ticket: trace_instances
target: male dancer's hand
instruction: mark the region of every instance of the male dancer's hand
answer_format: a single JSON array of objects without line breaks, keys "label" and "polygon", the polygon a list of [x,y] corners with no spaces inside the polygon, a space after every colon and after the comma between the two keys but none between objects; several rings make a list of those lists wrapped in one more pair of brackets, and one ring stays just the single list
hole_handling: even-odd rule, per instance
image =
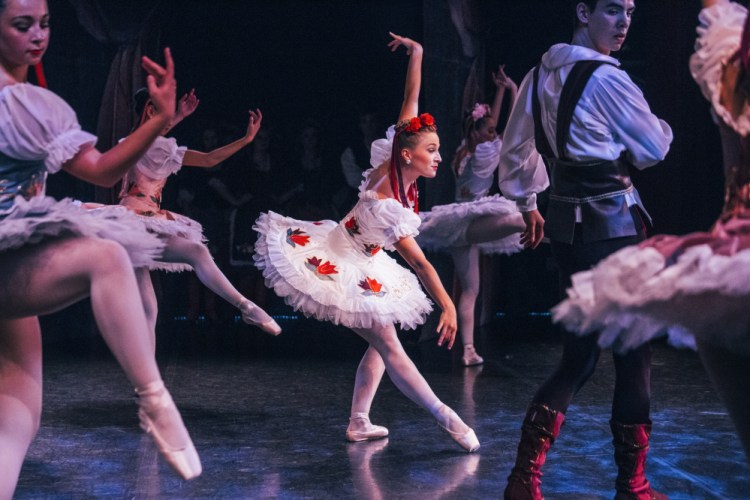
[{"label": "male dancer's hand", "polygon": [[526,248],[535,249],[542,241],[544,234],[543,226],[545,221],[538,210],[533,210],[531,211],[521,213],[526,226],[526,228],[521,235],[520,242]]}]

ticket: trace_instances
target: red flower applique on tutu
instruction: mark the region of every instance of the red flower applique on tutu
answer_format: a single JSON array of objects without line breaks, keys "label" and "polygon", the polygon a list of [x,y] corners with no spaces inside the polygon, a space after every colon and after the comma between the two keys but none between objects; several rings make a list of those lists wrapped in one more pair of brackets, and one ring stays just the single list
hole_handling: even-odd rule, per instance
[{"label": "red flower applique on tutu", "polygon": [[290,227],[287,231],[287,235],[286,242],[293,247],[300,246],[304,246],[308,244],[311,237],[302,230],[298,228],[293,230]]},{"label": "red flower applique on tutu", "polygon": [[357,285],[364,290],[362,294],[366,296],[373,296],[382,297],[387,293],[384,291],[382,291],[382,284],[373,278],[367,277]]},{"label": "red flower applique on tutu", "polygon": [[337,271],[336,266],[329,261],[324,262],[320,259],[314,256],[307,259],[306,265],[310,270],[314,272],[317,277],[321,279],[333,280],[332,274],[338,274],[338,269]]}]

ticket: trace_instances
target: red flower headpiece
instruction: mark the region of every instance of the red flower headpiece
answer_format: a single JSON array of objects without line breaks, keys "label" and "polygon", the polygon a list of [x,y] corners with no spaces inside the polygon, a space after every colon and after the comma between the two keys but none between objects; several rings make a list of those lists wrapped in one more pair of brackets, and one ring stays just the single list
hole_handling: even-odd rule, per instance
[{"label": "red flower headpiece", "polygon": [[397,133],[406,132],[413,133],[417,133],[424,127],[435,127],[435,121],[433,116],[428,113],[424,113],[416,117],[414,117],[408,120],[405,120],[399,123],[397,127]]}]

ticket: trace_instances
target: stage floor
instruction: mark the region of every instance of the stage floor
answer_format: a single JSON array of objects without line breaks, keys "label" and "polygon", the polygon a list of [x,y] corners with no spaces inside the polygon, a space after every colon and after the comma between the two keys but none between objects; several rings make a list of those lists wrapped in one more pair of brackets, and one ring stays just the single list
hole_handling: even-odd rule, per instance
[{"label": "stage floor", "polygon": [[[163,374],[201,455],[204,471],[200,478],[186,483],[174,475],[139,428],[131,388],[98,338],[53,343],[45,346],[44,407],[40,433],[31,446],[16,489],[16,499],[144,498],[291,499],[361,498],[366,499],[500,498],[513,462],[525,408],[539,383],[548,375],[559,357],[559,344],[545,317],[500,318],[482,330],[477,345],[487,361],[483,367],[461,368],[455,355],[435,346],[433,341],[417,342],[414,334],[403,334],[404,345],[439,397],[455,409],[476,432],[483,446],[477,454],[466,454],[438,428],[430,415],[402,396],[388,380],[384,380],[371,412],[372,421],[390,428],[389,439],[365,443],[347,443],[344,439],[355,369],[365,346],[351,331],[304,319],[279,321],[286,330],[278,339],[241,324],[175,321],[160,326],[158,355]],[[674,499],[750,499],[750,468],[733,432],[732,425],[693,352],[675,350],[657,342],[654,346],[652,385],[653,434],[647,469],[652,485]],[[560,436],[549,454],[542,486],[547,499],[611,499],[614,495],[614,468],[608,423],[614,377],[611,355],[605,352],[593,377],[575,398]]]}]

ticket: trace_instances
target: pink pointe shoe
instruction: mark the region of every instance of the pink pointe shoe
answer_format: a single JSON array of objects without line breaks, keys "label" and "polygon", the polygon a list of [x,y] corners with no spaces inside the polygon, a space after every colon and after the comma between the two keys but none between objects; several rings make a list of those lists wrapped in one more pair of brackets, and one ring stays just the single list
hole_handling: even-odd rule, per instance
[{"label": "pink pointe shoe", "polygon": [[281,332],[281,328],[274,319],[263,310],[251,301],[243,298],[238,305],[239,310],[240,310],[243,322],[259,327],[264,331],[274,336],[278,336]]},{"label": "pink pointe shoe", "polygon": [[[199,476],[202,471],[200,459],[194,446],[189,436],[179,413],[169,393],[164,386],[163,381],[149,383],[143,389],[135,389],[138,397],[140,427],[152,437],[159,451],[167,462],[177,474],[185,480],[189,480]],[[175,441],[181,443],[175,445]]]},{"label": "pink pointe shoe", "polygon": [[354,413],[350,418],[350,423],[346,433],[346,439],[351,442],[357,442],[375,440],[384,438],[389,435],[389,430],[385,427],[372,424],[367,413]]},{"label": "pink pointe shoe", "polygon": [[[466,425],[454,411],[444,404],[438,411],[438,426],[444,431],[449,434],[451,438],[465,450],[470,453],[477,451],[480,447],[479,441],[474,431]],[[463,429],[458,431],[452,429]]]},{"label": "pink pointe shoe", "polygon": [[462,359],[462,363],[464,367],[476,366],[484,363],[484,359],[478,354],[472,344],[466,344],[464,348]]}]

